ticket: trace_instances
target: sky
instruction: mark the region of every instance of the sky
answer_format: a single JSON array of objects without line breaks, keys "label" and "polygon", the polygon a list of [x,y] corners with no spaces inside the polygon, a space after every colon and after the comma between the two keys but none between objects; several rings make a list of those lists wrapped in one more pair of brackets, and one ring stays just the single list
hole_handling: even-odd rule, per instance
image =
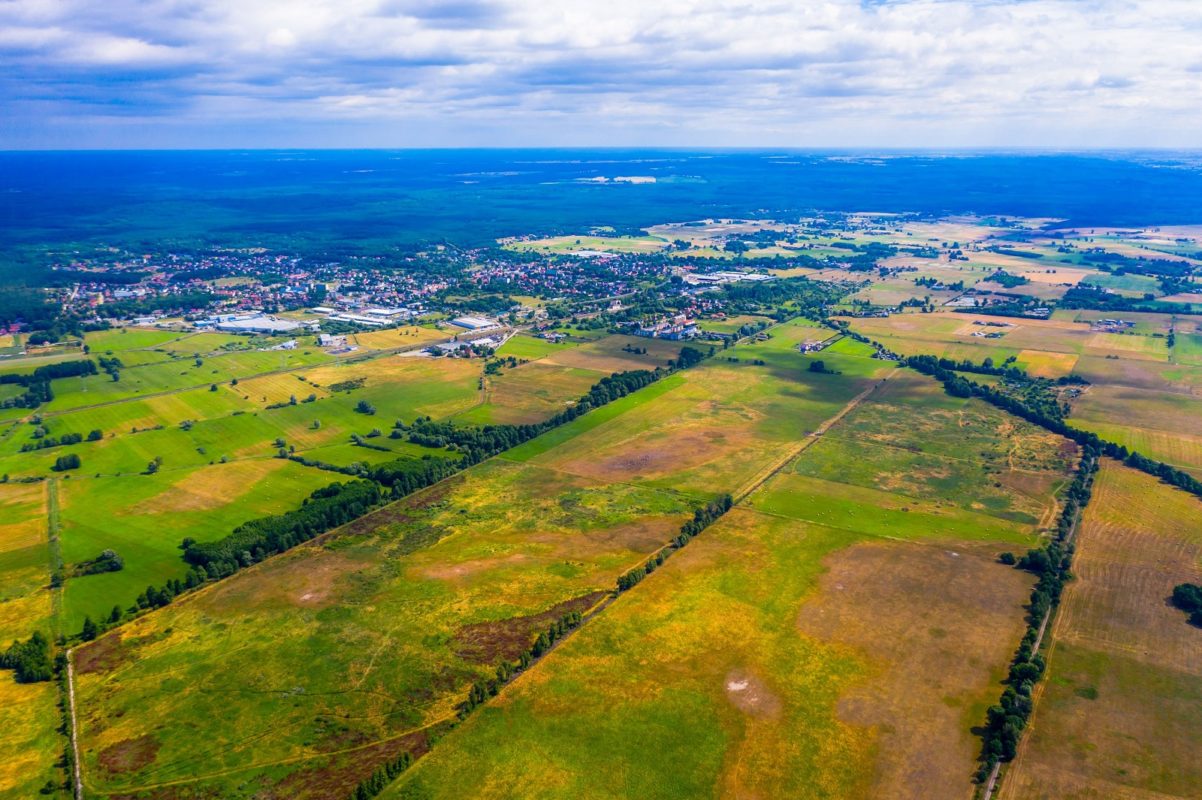
[{"label": "sky", "polygon": [[1042,147],[1059,148],[1202,147],[1202,3],[1198,0],[773,0],[14,0],[0,0],[0,149],[149,148],[629,146],[856,148]]}]

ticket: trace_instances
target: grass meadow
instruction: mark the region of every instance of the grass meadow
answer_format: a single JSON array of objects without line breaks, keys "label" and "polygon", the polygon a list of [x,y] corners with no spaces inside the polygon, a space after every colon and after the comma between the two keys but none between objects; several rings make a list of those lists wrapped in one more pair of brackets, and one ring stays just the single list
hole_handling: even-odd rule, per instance
[{"label": "grass meadow", "polygon": [[[300,797],[324,796],[332,781],[344,790],[388,752],[416,747],[448,720],[471,681],[488,673],[506,648],[523,649],[547,613],[597,602],[621,574],[671,538],[699,500],[740,486],[773,461],[790,437],[837,410],[889,365],[857,355],[831,354],[827,362],[847,367],[842,375],[812,374],[794,344],[812,328],[784,325],[770,341],[727,351],[739,362],[711,362],[614,402],[517,449],[513,458],[495,459],[353,524],[340,534],[270,560],[154,614],[135,621],[81,651],[79,686],[90,792],[116,794],[196,779],[196,788],[235,798],[286,785]],[[648,435],[646,419],[667,428],[662,446],[704,445],[717,468],[689,475],[702,461],[681,462],[678,482],[668,471],[649,482],[633,481],[630,468],[614,463],[598,474],[572,470],[578,440],[602,436],[589,447],[619,447],[623,437]],[[723,422],[717,401],[738,383],[755,387],[730,401],[756,425],[729,433],[743,443],[738,449],[697,434]],[[675,419],[681,408],[694,408],[683,426]],[[162,693],[160,681],[191,690]]]},{"label": "grass meadow", "polygon": [[[36,630],[51,638],[56,630],[55,599],[50,588],[52,556],[48,533],[48,486],[44,484],[9,484],[0,484],[0,648],[6,649],[12,641],[26,639]],[[47,780],[62,781],[62,775],[56,765],[63,751],[64,741],[59,734],[58,687],[53,683],[19,684],[10,671],[0,671],[0,796],[16,798],[35,797]]]},{"label": "grass meadow", "polygon": [[[383,795],[388,798],[513,797],[533,792],[547,798],[840,797],[967,797],[979,742],[971,732],[995,697],[1005,664],[1022,632],[1022,606],[1032,579],[995,563],[997,550],[1034,543],[1039,521],[1054,515],[1054,493],[1066,478],[1073,450],[1014,424],[992,409],[946,398],[920,376],[900,375],[881,385],[743,503],[614,604],[442,742]],[[967,460],[987,449],[989,469],[963,469],[953,476],[927,474],[924,451]],[[1020,481],[1041,508],[1014,509],[994,503],[997,479]],[[866,439],[897,451],[874,470],[846,445]],[[803,479],[801,475],[833,462],[829,479]],[[908,421],[903,433],[881,423],[895,415]]]}]

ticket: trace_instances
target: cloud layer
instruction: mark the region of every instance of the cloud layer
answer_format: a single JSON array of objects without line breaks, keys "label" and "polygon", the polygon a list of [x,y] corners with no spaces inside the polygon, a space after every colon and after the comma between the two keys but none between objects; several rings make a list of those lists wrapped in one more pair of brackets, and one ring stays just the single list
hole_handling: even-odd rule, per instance
[{"label": "cloud layer", "polygon": [[749,0],[225,0],[0,0],[0,147],[222,146],[663,145],[763,146],[1202,146],[1202,4],[1192,0],[1141,2],[1113,0],[847,0],[758,2]]}]

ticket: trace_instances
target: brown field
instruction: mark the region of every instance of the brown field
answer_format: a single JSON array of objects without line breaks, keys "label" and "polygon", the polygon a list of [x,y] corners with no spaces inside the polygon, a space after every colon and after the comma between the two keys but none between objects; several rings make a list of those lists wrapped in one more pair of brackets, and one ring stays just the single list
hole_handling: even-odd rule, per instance
[{"label": "brown field", "polygon": [[1047,678],[1019,756],[1005,777],[1000,797],[1009,799],[1146,798],[1202,797],[1202,762],[1196,757],[1202,744],[1202,631],[1188,624],[1184,614],[1166,603],[1173,586],[1183,581],[1202,582],[1202,507],[1198,499],[1159,483],[1155,479],[1109,461],[1103,465],[1079,535],[1074,570],[1077,578],[1067,589],[1054,631]]},{"label": "brown field", "polygon": [[996,565],[997,547],[978,543],[929,545],[894,542],[873,542],[853,546],[829,556],[816,595],[802,607],[797,623],[805,635],[851,648],[872,665],[872,674],[839,697],[838,716],[844,723],[873,728],[877,738],[877,757],[870,796],[919,799],[966,797],[971,793],[969,778],[980,744],[971,731],[995,696],[1004,665],[1023,629],[1021,606],[1030,590],[1031,578]]},{"label": "brown field", "polygon": [[[592,370],[606,374],[628,370],[653,369],[657,366],[666,366],[669,360],[676,358],[686,343],[621,335],[612,335],[577,347],[554,352],[541,360],[548,364]],[[637,355],[622,350],[627,346],[647,349],[647,354]]]},{"label": "brown field", "polygon": [[256,484],[269,479],[273,473],[290,466],[292,462],[282,459],[266,459],[234,461],[226,464],[216,464],[202,467],[187,474],[164,491],[147,500],[140,500],[133,508],[125,509],[125,513],[150,514],[166,514],[184,511],[207,510],[219,506],[236,502],[254,489]]},{"label": "brown field", "polygon": [[[501,374],[487,379],[486,405],[480,409],[467,412],[471,420],[494,424],[523,424],[537,422],[548,418],[561,411],[588,391],[590,387],[603,377],[602,373],[544,363],[540,361],[523,364],[517,368],[504,370]],[[477,415],[487,413],[487,419],[476,419]]]},{"label": "brown field", "polygon": [[1202,417],[1202,397],[1145,390],[1121,386],[1093,385],[1074,403],[1073,414],[1074,418],[1103,423],[1120,424],[1126,427],[1142,428],[1173,432],[1179,431],[1198,432],[1198,422]]}]

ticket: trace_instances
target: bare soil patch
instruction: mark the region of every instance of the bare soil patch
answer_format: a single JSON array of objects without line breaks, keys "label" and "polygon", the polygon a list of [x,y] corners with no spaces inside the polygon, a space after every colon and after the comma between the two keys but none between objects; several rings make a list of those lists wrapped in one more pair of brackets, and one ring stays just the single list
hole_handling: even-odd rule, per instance
[{"label": "bare soil patch", "polygon": [[750,716],[774,718],[779,716],[781,711],[781,701],[766,685],[762,680],[746,669],[738,668],[726,675],[724,686],[728,698],[732,704]]},{"label": "bare soil patch", "polygon": [[575,598],[556,605],[540,614],[515,617],[500,621],[477,623],[460,628],[453,640],[456,654],[466,660],[483,664],[496,664],[503,660],[514,660],[531,645],[539,632],[543,631],[564,615],[573,611],[583,613],[600,601],[608,593],[597,591]]},{"label": "bare soil patch", "polygon": [[337,755],[325,761],[317,760],[315,764],[291,773],[276,785],[257,796],[267,800],[322,800],[349,796],[361,781],[371,776],[375,769],[407,752],[416,760],[430,748],[428,732],[420,731],[403,737]]},{"label": "bare soil patch", "polygon": [[129,658],[129,652],[124,643],[120,632],[114,632],[77,649],[74,654],[75,669],[79,674],[100,673],[111,672]]},{"label": "bare soil patch", "polygon": [[107,747],[98,754],[98,761],[101,767],[110,773],[118,774],[138,771],[152,763],[159,749],[160,745],[153,735],[147,734],[136,738],[125,740]]}]

